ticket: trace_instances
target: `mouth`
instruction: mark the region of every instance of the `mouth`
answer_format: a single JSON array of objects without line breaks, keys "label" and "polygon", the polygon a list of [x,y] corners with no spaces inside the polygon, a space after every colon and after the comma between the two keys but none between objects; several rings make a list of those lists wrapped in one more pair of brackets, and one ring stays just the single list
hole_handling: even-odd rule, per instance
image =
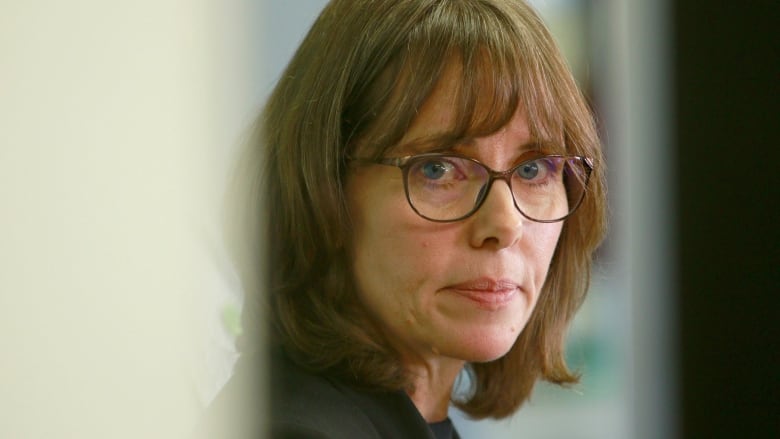
[{"label": "mouth", "polygon": [[520,291],[520,286],[512,281],[503,279],[497,280],[486,278],[481,278],[449,286],[445,289],[453,292],[473,302],[481,308],[489,310],[498,310],[510,303],[517,296]]}]

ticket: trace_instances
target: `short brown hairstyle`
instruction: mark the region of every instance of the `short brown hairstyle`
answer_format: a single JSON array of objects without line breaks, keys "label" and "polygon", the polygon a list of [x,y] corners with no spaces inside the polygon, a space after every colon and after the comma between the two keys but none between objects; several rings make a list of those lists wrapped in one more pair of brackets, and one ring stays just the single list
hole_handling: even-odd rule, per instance
[{"label": "short brown hairstyle", "polygon": [[321,13],[280,79],[263,112],[260,134],[253,146],[263,151],[266,171],[259,187],[267,197],[267,292],[270,296],[271,342],[283,345],[295,361],[311,370],[331,374],[374,389],[400,389],[410,384],[402,365],[359,302],[348,260],[351,228],[344,192],[348,154],[359,143],[362,155],[384,156],[403,136],[449,62],[459,62],[462,82],[453,137],[490,134],[506,124],[521,106],[525,111],[533,136],[554,142],[563,152],[590,157],[595,164],[587,194],[578,211],[565,222],[547,279],[533,314],[508,354],[492,362],[468,365],[472,389],[465,398],[454,402],[472,417],[504,417],[513,413],[529,396],[537,378],[560,384],[576,382],[577,377],[568,370],[563,355],[565,333],[589,286],[592,255],[605,233],[606,203],[603,160],[593,117],[547,29],[534,11],[520,0],[333,0]]}]

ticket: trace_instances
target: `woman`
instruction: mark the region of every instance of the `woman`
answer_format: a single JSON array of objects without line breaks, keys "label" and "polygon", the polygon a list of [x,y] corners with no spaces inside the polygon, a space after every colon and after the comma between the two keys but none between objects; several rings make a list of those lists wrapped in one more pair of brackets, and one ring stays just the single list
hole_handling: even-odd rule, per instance
[{"label": "woman", "polygon": [[592,253],[603,237],[605,226],[604,165],[592,117],[548,31],[534,11],[521,0],[333,0],[322,12],[286,69],[265,108],[258,146],[265,149],[267,172],[263,183],[268,199],[268,223],[271,341],[273,355],[271,421],[272,437],[457,437],[446,415],[450,402],[474,418],[510,416],[523,404],[538,378],[563,385],[578,381],[563,360],[564,334],[588,287]]}]

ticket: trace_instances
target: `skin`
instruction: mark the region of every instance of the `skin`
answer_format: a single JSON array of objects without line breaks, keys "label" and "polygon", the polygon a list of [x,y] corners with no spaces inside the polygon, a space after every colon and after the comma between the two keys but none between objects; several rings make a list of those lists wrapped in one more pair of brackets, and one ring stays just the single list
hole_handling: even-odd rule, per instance
[{"label": "skin", "polygon": [[[487,362],[501,357],[509,351],[531,315],[543,284],[561,231],[562,223],[543,224],[527,220],[515,209],[508,184],[500,180],[494,183],[482,207],[469,218],[453,223],[436,223],[423,219],[412,210],[405,197],[401,170],[392,166],[370,165],[357,167],[350,175],[346,188],[349,207],[354,223],[352,247],[353,268],[361,300],[400,353],[404,365],[414,378],[414,386],[409,396],[428,423],[446,419],[452,385],[465,362]],[[519,110],[506,126],[488,136],[475,139],[454,148],[456,152],[476,158],[493,169],[509,169],[534,144],[524,112]],[[450,68],[444,75],[400,144],[405,145],[446,131],[454,124],[453,105],[458,85],[456,69]],[[408,155],[425,151],[395,150],[393,156]]]}]

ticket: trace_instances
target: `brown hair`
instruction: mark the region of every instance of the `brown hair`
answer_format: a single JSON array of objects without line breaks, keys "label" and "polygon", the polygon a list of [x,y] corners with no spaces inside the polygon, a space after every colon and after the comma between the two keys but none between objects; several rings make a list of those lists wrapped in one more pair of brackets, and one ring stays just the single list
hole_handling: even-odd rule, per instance
[{"label": "brown hair", "polygon": [[409,383],[395,352],[368,318],[357,298],[348,260],[350,225],[343,187],[348,169],[345,158],[358,142],[363,155],[383,156],[401,139],[447,65],[460,61],[461,83],[457,122],[452,137],[487,135],[506,124],[520,105],[526,112],[533,136],[556,142],[566,153],[590,157],[596,163],[586,196],[578,211],[566,220],[543,290],[529,322],[508,354],[492,362],[469,365],[472,388],[467,397],[455,403],[474,418],[510,416],[528,397],[537,378],[560,384],[577,382],[563,359],[564,335],[588,288],[592,254],[604,235],[606,210],[603,161],[593,118],[554,42],[536,13],[522,1],[498,0],[334,0],[324,9],[287,67],[266,106],[256,147],[263,150],[267,170],[262,183],[267,199],[267,254],[273,343],[281,343],[296,362],[312,370],[328,373],[372,388],[401,389]]}]

